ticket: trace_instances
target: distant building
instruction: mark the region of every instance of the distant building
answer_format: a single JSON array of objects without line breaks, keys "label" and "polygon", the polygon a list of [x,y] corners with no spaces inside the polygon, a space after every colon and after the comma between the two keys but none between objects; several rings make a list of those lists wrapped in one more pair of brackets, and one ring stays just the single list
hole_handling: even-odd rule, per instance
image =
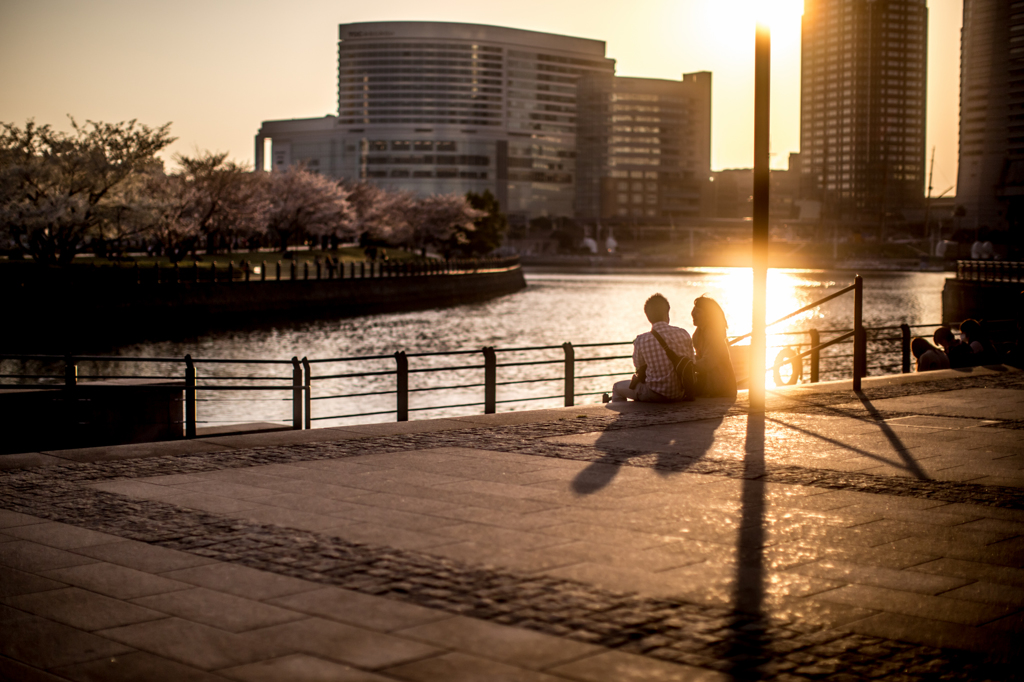
[{"label": "distant building", "polygon": [[961,54],[960,110],[960,139],[957,202],[964,210],[958,221],[959,227],[970,229],[986,228],[1019,230],[1024,224],[1024,3],[1005,0],[964,0]]},{"label": "distant building", "polygon": [[923,204],[925,177],[925,139],[927,24],[926,0],[806,0],[802,28],[800,198],[819,201],[829,214],[848,218],[875,219]]},{"label": "distant building", "polygon": [[662,222],[700,216],[702,192],[709,181],[711,148],[711,72],[684,74],[682,81],[590,75],[580,80],[578,91],[578,112],[576,214],[581,219],[611,222]]},{"label": "distant building", "polygon": [[615,62],[605,57],[605,42],[494,26],[435,22],[367,22],[339,26],[339,115],[316,119],[265,121],[256,137],[256,166],[265,168],[264,149],[269,139],[271,167],[278,170],[301,160],[314,169],[334,177],[370,181],[382,187],[411,190],[421,195],[491,190],[514,222],[541,216],[573,216],[576,173],[577,79],[592,74],[612,76]]}]

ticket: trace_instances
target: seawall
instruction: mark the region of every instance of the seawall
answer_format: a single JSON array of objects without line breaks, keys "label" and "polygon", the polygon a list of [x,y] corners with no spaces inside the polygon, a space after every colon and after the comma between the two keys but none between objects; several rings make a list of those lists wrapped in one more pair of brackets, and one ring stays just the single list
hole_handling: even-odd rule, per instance
[{"label": "seawall", "polygon": [[9,332],[0,344],[7,352],[81,352],[82,343],[122,342],[152,338],[167,339],[209,330],[247,328],[282,321],[348,317],[369,314],[444,307],[481,301],[522,290],[526,284],[519,264],[481,263],[478,268],[429,273],[395,272],[386,276],[327,279],[196,281],[135,281],[134,277],[77,277],[62,273],[5,284],[9,304],[4,317]]}]

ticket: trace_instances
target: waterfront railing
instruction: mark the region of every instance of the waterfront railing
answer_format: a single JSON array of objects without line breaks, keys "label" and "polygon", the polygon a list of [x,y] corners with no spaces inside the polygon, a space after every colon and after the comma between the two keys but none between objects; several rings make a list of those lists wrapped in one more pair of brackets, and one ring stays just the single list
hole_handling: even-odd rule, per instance
[{"label": "waterfront railing", "polygon": [[1024,262],[1016,261],[970,260],[957,260],[956,279],[966,281],[1024,283]]}]

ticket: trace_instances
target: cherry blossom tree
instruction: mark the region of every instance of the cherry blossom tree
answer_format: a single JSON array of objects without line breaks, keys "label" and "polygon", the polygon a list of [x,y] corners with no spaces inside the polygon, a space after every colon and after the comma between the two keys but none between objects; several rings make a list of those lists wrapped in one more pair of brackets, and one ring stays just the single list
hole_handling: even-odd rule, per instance
[{"label": "cherry blossom tree", "polygon": [[71,119],[72,133],[59,132],[47,125],[37,126],[30,120],[24,128],[0,122],[0,232],[43,265],[68,265],[89,237],[98,235],[102,224],[125,217],[125,195],[117,192],[134,174],[157,163],[155,154],[175,140],[169,134],[169,123],[154,129],[133,120],[114,124],[88,121],[83,126]]},{"label": "cherry blossom tree", "polygon": [[476,230],[474,221],[487,216],[486,212],[471,207],[465,197],[455,194],[429,196],[416,200],[410,209],[409,223],[412,227],[410,235],[406,243],[426,256],[427,247],[439,248],[445,251],[450,251],[451,245],[469,242],[466,235]]},{"label": "cherry blossom tree", "polygon": [[348,199],[348,191],[337,182],[307,169],[300,164],[291,167],[286,170],[262,174],[267,201],[266,227],[279,236],[282,251],[286,251],[290,239],[299,234],[304,233],[314,237],[331,236],[350,238],[355,235],[352,206]]},{"label": "cherry blossom tree", "polygon": [[206,253],[216,253],[234,237],[251,235],[265,230],[268,200],[255,174],[240,164],[227,160],[227,153],[214,153],[207,151],[194,156],[176,155],[175,160],[181,167],[180,182],[170,184],[179,190],[177,203],[184,202],[180,217],[188,231],[195,231],[206,239]]}]

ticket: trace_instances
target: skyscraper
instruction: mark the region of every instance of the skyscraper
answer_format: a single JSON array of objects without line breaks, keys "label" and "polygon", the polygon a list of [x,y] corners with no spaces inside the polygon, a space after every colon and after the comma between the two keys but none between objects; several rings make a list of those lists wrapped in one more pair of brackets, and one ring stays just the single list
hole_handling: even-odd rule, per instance
[{"label": "skyscraper", "polygon": [[965,209],[959,225],[973,229],[988,228],[992,229],[1019,228],[1024,224],[1024,1],[994,0],[965,0],[962,32],[960,98],[960,139],[957,204]]},{"label": "skyscraper", "polygon": [[922,204],[925,184],[925,157],[927,14],[925,0],[806,0],[802,28],[801,116],[801,197],[821,201],[828,215],[853,220],[874,220],[884,225],[885,217]]}]

